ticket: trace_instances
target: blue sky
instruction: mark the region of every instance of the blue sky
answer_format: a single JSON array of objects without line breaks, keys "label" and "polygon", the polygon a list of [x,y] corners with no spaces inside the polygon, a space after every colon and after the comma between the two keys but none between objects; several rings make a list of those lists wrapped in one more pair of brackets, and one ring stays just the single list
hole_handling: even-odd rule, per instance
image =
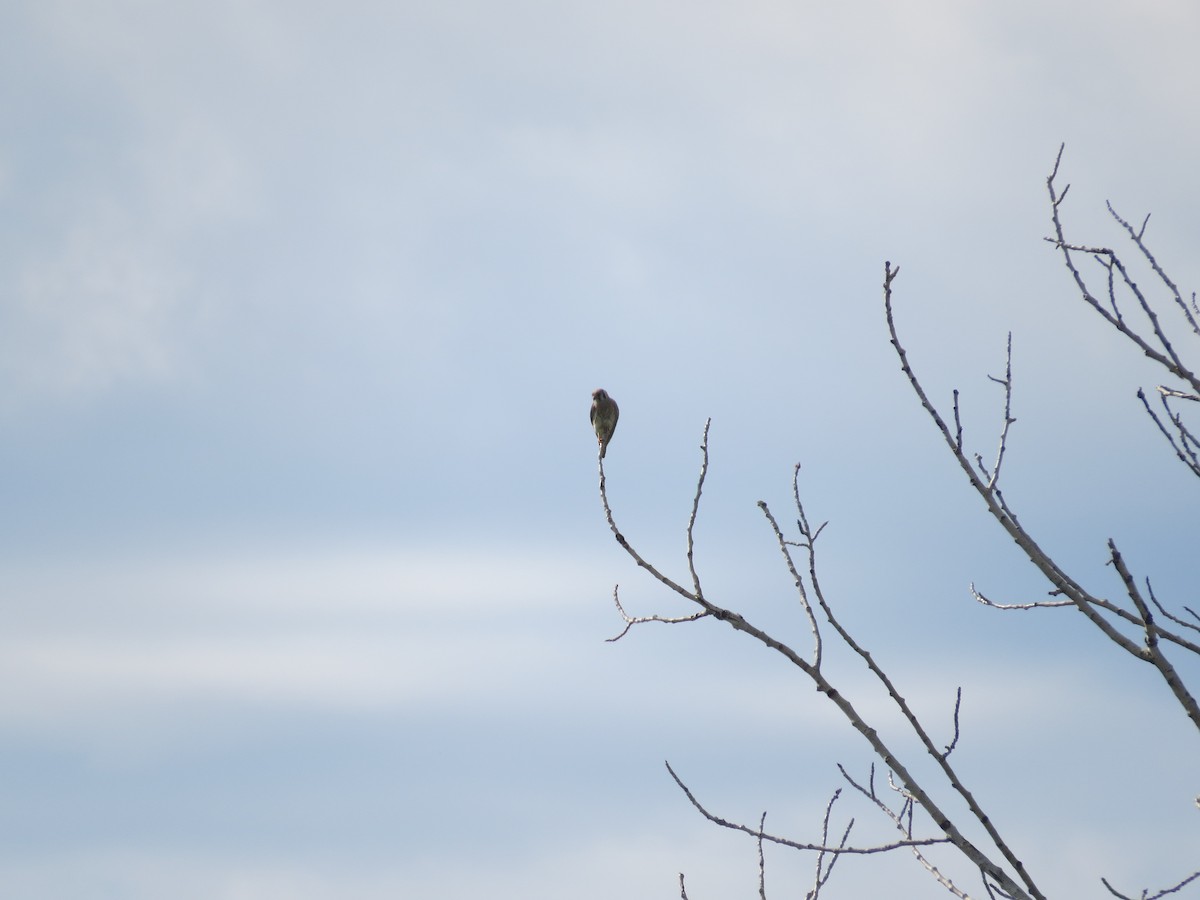
[{"label": "blue sky", "polygon": [[[1139,413],[1133,391],[1159,377],[1084,310],[1051,248],[1044,180],[1063,141],[1069,235],[1085,243],[1119,244],[1105,199],[1133,221],[1153,211],[1148,238],[1181,288],[1198,284],[1200,130],[1191,115],[1200,14],[1191,3],[677,3],[82,3],[16,1],[0,13],[0,236],[0,529],[0,880],[15,897],[677,897],[676,872],[687,871],[692,899],[754,893],[754,844],[705,824],[667,778],[664,758],[720,813],[813,838],[840,762],[861,773],[868,751],[785,666],[715,623],[639,629],[615,645],[614,583],[633,612],[683,613],[613,543],[599,506],[588,395],[603,385],[622,405],[608,459],[609,493],[625,535],[670,573],[684,576],[683,535],[708,416],[712,459],[696,546],[711,598],[809,645],[758,501],[767,500],[785,523],[795,461],[811,518],[825,521],[822,580],[838,609],[934,722],[965,687],[961,767],[1047,890],[1101,897],[1100,874],[1135,892],[1196,868],[1195,738],[1155,681],[1067,615],[1000,615],[972,604],[970,581],[998,599],[1033,599],[1045,590],[969,491],[902,378],[886,337],[880,291],[885,258],[898,263],[897,316],[914,364],[941,402],[960,386],[971,445],[993,452],[1005,334],[1013,331],[1017,405],[1007,495],[1039,538],[1097,594],[1117,593],[1103,544],[1111,535],[1164,600],[1190,601],[1196,490]],[[909,858],[844,862],[830,896],[938,892]],[[808,884],[808,859],[769,857],[769,888]],[[861,704],[889,714],[849,660],[833,660]],[[885,832],[859,807],[863,835]]]}]

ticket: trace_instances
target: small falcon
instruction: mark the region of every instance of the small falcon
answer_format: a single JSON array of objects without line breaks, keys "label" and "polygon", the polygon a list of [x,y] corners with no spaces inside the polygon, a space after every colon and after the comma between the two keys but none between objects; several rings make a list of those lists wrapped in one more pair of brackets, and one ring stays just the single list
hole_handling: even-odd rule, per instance
[{"label": "small falcon", "polygon": [[602,389],[596,389],[592,395],[593,400],[590,411],[590,420],[597,436],[600,450],[599,455],[601,459],[605,457],[607,446],[615,431],[619,415],[619,409],[617,403]]}]

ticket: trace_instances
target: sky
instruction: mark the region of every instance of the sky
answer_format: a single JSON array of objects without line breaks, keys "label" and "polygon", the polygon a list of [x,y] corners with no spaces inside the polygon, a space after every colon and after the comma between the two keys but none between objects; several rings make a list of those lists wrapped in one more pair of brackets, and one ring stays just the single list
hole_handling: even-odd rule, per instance
[{"label": "sky", "polygon": [[[1200,867],[1195,736],[1160,682],[1067,612],[997,613],[973,603],[971,583],[1001,602],[1042,598],[1046,588],[974,497],[900,373],[882,318],[883,262],[897,263],[896,317],[912,363],[939,404],[960,388],[968,444],[990,458],[996,442],[1005,341],[1012,332],[1015,418],[1004,476],[1007,496],[1037,539],[1097,595],[1120,593],[1104,549],[1110,536],[1167,605],[1192,603],[1197,491],[1133,396],[1162,378],[1084,307],[1052,247],[1045,180],[1062,143],[1068,238],[1122,247],[1104,202],[1137,223],[1181,289],[1200,283],[1200,125],[1192,114],[1200,9],[1190,2],[850,2],[375,3],[14,0],[0,17],[0,739],[0,880],[9,896],[48,898],[630,898],[693,897],[757,896],[755,842],[705,822],[668,777],[664,759],[717,814],[813,841],[842,765],[866,778],[870,749],[784,661],[716,622],[638,627],[620,641],[613,589],[635,615],[691,612],[638,569],[609,533],[598,495],[595,440],[585,418],[592,390],[604,386],[623,411],[606,460],[608,496],[625,537],[671,576],[687,578],[684,537],[708,419],[710,459],[695,548],[708,596],[805,651],[811,639],[758,500],[789,527],[793,465],[810,519],[829,522],[818,547],[821,582],[836,610],[947,742],[956,687],[963,689],[960,771],[1050,896],[1106,896],[1101,875],[1129,893],[1164,887]],[[942,892],[908,855],[843,860],[822,896],[939,896]],[[829,670],[920,770],[926,766],[860,665],[830,648]],[[812,880],[810,856],[768,849],[767,895],[800,896]],[[846,792],[835,809],[864,842],[891,836],[885,822]],[[976,894],[979,883],[943,854],[939,859]]]}]

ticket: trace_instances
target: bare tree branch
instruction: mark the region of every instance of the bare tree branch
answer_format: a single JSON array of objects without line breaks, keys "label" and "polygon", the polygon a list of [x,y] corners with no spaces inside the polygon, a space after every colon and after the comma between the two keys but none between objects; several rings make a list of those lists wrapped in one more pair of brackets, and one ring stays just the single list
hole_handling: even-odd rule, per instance
[{"label": "bare tree branch", "polygon": [[[604,472],[603,457],[599,461],[600,479],[600,494],[608,523],[617,541],[633,558],[638,565],[650,573],[655,579],[686,599],[691,600],[696,600],[700,597],[699,593],[693,594],[659,571],[653,566],[642,558],[628,543],[616,525],[606,492],[606,477]],[[705,445],[704,452],[707,457],[707,449]],[[702,472],[707,468],[705,463]]]},{"label": "bare tree branch", "polygon": [[1135,244],[1145,257],[1158,277],[1168,288],[1174,300],[1194,334],[1200,337],[1200,325],[1190,309],[1183,299],[1178,288],[1161,267],[1143,241],[1146,226],[1150,217],[1148,213],[1139,230],[1135,233],[1131,225],[1118,215],[1110,203],[1106,203],[1107,209],[1112,216],[1127,232]]},{"label": "bare tree branch", "polygon": [[[995,602],[977,590],[975,584],[971,583],[970,590],[975,599],[983,605],[999,610],[1020,610],[1062,608],[1075,608],[1076,604],[1071,600],[1051,600],[1009,604]],[[1091,597],[1089,603],[1140,628],[1144,628],[1144,623],[1140,617],[1104,598]],[[1178,634],[1155,626],[1156,633],[1159,639],[1167,641],[1200,656],[1200,645]],[[1165,617],[1184,627],[1200,630],[1197,626],[1177,618],[1161,609]],[[1194,616],[1195,612],[1184,606],[1185,611]],[[1057,590],[1051,594],[1059,594]]]},{"label": "bare tree branch", "polygon": [[[816,542],[826,525],[811,526],[801,498],[798,463],[793,470],[792,486],[798,538],[789,537],[764,500],[758,503],[779,547],[813,638],[808,659],[732,610],[706,597],[695,559],[695,531],[709,464],[709,419],[705,424],[700,448],[702,459],[685,534],[690,589],[672,579],[638,553],[618,528],[607,496],[603,457],[599,461],[599,490],[607,521],[616,540],[641,569],[693,606],[694,612],[683,616],[628,615],[614,586],[613,601],[625,624],[616,641],[637,625],[652,622],[676,625],[711,617],[782,655],[826,697],[886,767],[890,794],[876,792],[874,762],[866,784],[859,784],[839,765],[844,780],[885,815],[901,835],[895,842],[858,846],[848,843],[855,820],[851,817],[839,839],[831,833],[831,815],[842,790],[836,790],[826,805],[819,842],[805,842],[765,832],[765,810],[756,826],[728,821],[706,810],[667,762],[667,771],[694,807],[712,823],[756,838],[760,900],[765,900],[765,842],[817,854],[809,900],[817,900],[841,857],[882,853],[907,848],[934,879],[955,897],[970,900],[968,893],[925,855],[925,847],[950,845],[979,872],[983,890],[991,900],[1046,900],[1022,862],[949,761],[961,739],[962,688],[956,688],[950,741],[939,747],[887,671],[838,619],[818,577]],[[995,603],[971,584],[972,595],[982,605],[1004,610],[1073,608],[1119,649],[1154,667],[1196,728],[1200,731],[1200,706],[1166,652],[1200,654],[1200,643],[1188,638],[1200,630],[1200,615],[1184,605],[1185,617],[1169,612],[1158,600],[1147,577],[1143,592],[1113,540],[1108,541],[1108,558],[1124,589],[1123,599],[1093,596],[1037,543],[1006,498],[1000,484],[1013,424],[1012,333],[1007,334],[1004,376],[987,376],[1004,391],[995,455],[990,464],[965,447],[960,392],[955,388],[949,425],[925,391],[898,336],[893,307],[893,285],[900,269],[885,261],[883,295],[886,325],[903,374],[957,463],[991,515],[1050,584],[1049,599],[1009,604]],[[1051,238],[1087,305],[1185,387],[1158,387],[1162,411],[1153,408],[1141,390],[1138,398],[1179,459],[1200,476],[1200,442],[1171,405],[1172,400],[1200,401],[1200,380],[1183,361],[1150,299],[1114,250],[1067,243],[1059,213],[1070,188],[1056,186],[1063,153],[1061,146],[1047,183],[1054,234]],[[879,732],[822,670],[827,638],[826,622],[841,643],[863,661],[934,765],[919,780],[894,749],[900,737]],[[1200,311],[1193,293],[1189,304],[1144,244],[1149,215],[1135,229],[1109,205],[1109,212],[1139,249],[1193,334],[1200,337]],[[1105,286],[1094,294],[1075,259],[1082,254],[1101,267]],[[1141,900],[1154,900],[1176,892],[1200,877],[1200,871],[1151,896],[1142,890]],[[935,835],[917,838],[913,828],[919,811],[930,818]],[[687,900],[683,873],[679,874],[680,896]],[[951,802],[960,822],[943,810]],[[1126,899],[1102,879],[1111,895]]]},{"label": "bare tree branch", "polygon": [[[886,691],[930,756],[937,761],[948,783],[966,803],[972,814],[987,833],[989,838],[1020,877],[1033,897],[1041,896],[1019,860],[1004,840],[990,818],[983,810],[949,763],[947,753],[939,752],[933,740],[891,678],[879,665],[871,654],[842,625],[825,599],[817,581],[814,542],[810,539],[808,543],[810,558],[810,571],[818,603],[825,617],[834,628],[842,642],[859,656]],[[904,771],[885,758],[881,757],[901,778],[920,804],[933,816],[936,824],[943,829],[970,859],[971,855],[959,842],[968,843],[947,819],[939,819],[938,807],[931,805],[931,797]],[[797,492],[796,498],[803,535],[807,520]],[[978,853],[978,849],[972,846],[971,852]]]},{"label": "bare tree branch", "polygon": [[[883,685],[931,757],[937,761],[952,788],[958,793],[1016,875],[1017,880],[968,838],[925,788],[910,773],[908,768],[890,748],[878,731],[867,722],[844,694],[829,681],[817,666],[806,660],[785,644],[750,623],[741,615],[711,602],[700,591],[690,592],[663,574],[632,547],[617,527],[607,499],[602,459],[600,465],[600,493],[610,528],[618,542],[637,563],[674,592],[700,606],[702,612],[752,637],[785,657],[812,681],[816,689],[836,705],[843,716],[868,742],[874,752],[902,781],[950,842],[977,867],[1015,897],[1043,900],[1043,896],[993,824],[951,767],[890,679],[865,649],[860,646],[840,624],[824,596],[816,576],[815,540],[822,529],[812,530],[796,489],[798,524],[809,559],[809,571],[813,594],[824,616],[837,631],[840,638],[860,656]],[[706,439],[701,447],[704,460],[700,475],[701,482],[707,471],[708,448]],[[774,522],[767,505],[759,503],[769,521]],[[754,830],[746,826],[728,825],[753,834]],[[634,622],[621,610],[628,629]],[[642,617],[647,621],[667,621],[662,618]],[[781,534],[777,524],[772,524],[778,538]],[[800,582],[794,564],[790,571]]]},{"label": "bare tree branch", "polygon": [[[1110,612],[1146,631],[1153,631],[1155,644],[1161,638],[1196,652],[1200,647],[1147,619],[1140,607],[1135,614],[1092,595],[1057,565],[1050,555],[1043,550],[1021,524],[992,479],[985,481],[960,448],[958,441],[929,399],[910,364],[895,327],[892,303],[892,284],[898,271],[885,262],[884,298],[886,318],[893,345],[912,388],[939,430],[959,465],[987,506],[988,510],[1033,563],[1053,585],[1055,592],[1069,599],[1078,611],[1115,644],[1131,655],[1154,664],[1199,730],[1200,709],[1183,686],[1171,665],[1160,652],[1151,653],[1120,632],[1101,612]],[[1010,405],[1011,380],[1004,384],[1006,395],[1004,429],[1011,418]],[[1106,317],[1108,313],[1098,304],[1094,304]]]},{"label": "bare tree branch", "polygon": [[[764,501],[759,501],[759,506],[763,511],[771,526],[796,588],[813,637],[814,646],[812,660],[813,667],[819,670],[822,662],[822,643],[819,626],[807,594],[803,579],[798,572],[790,550],[792,542],[787,541],[778,524]],[[811,548],[811,541],[798,546]],[[800,468],[798,464],[794,471],[798,474]],[[801,524],[802,535],[805,529]]]},{"label": "bare tree branch", "polygon": [[1200,400],[1198,397],[1159,387],[1158,392],[1166,417],[1174,429],[1174,434],[1169,430],[1149,403],[1144,390],[1140,389],[1136,392],[1147,413],[1166,439],[1180,460],[1196,475],[1200,478],[1200,457],[1197,452],[1200,448],[1200,441],[1183,422],[1182,417],[1171,408],[1168,398],[1173,397],[1191,400]]},{"label": "bare tree branch", "polygon": [[[1071,244],[1066,241],[1059,212],[1068,188],[1059,193],[1055,183],[1065,147],[1060,147],[1052,173],[1047,179],[1047,187],[1050,195],[1054,236],[1047,239],[1061,251],[1065,263],[1086,303],[1119,332],[1135,344],[1148,357],[1161,365],[1172,374],[1190,385],[1194,393],[1200,394],[1200,378],[1183,365],[1161,327],[1156,314],[1113,250],[1103,247],[1090,247]],[[1149,320],[1159,347],[1155,347],[1124,320],[1116,306],[1115,295],[1110,291],[1111,311],[1091,293],[1082,274],[1075,264],[1072,254],[1077,252],[1096,258],[1109,268],[1110,276],[1115,270],[1137,299],[1140,307]],[[1174,287],[1167,278],[1168,287]]]},{"label": "bare tree branch", "polygon": [[[667,762],[666,767],[671,776],[693,805],[706,819],[724,828],[745,833],[758,839],[799,850],[818,852],[837,855],[845,854],[864,855],[889,852],[901,848],[951,843],[947,837],[910,838],[877,845],[859,847],[824,843],[801,842],[768,833],[761,829],[729,821],[710,812],[699,802],[691,791]],[[826,832],[822,840],[829,838]]]},{"label": "bare tree branch", "polygon": [[1192,722],[1200,731],[1200,706],[1181,679],[1176,669],[1160,650],[1157,629],[1150,611],[1114,542],[1110,539],[1108,543],[1112,563],[1119,575],[1131,600],[1136,607],[1144,625],[1145,643],[1138,657],[1150,663],[1157,669]]},{"label": "bare tree branch", "polygon": [[[1176,455],[1195,476],[1200,477],[1200,443],[1167,402],[1168,398],[1200,400],[1200,377],[1183,362],[1163,328],[1152,305],[1115,252],[1109,248],[1082,246],[1066,242],[1059,210],[1068,188],[1059,193],[1055,184],[1063,153],[1061,146],[1054,167],[1046,182],[1051,201],[1054,237],[1046,238],[1062,252],[1064,262],[1087,304],[1144,353],[1191,389],[1186,391],[1164,386],[1158,387],[1169,428],[1149,404],[1143,391],[1137,392],[1149,416],[1168,441]],[[1193,335],[1200,336],[1199,314],[1194,293],[1189,305],[1143,241],[1149,215],[1137,231],[1108,204],[1108,210],[1114,219],[1127,233],[1170,295],[1175,306]],[[1082,273],[1074,263],[1073,253],[1085,254],[1097,260],[1107,271],[1108,308],[1101,304],[1088,288]],[[1116,294],[1118,281],[1132,294],[1149,323],[1153,334],[1153,340],[1143,336],[1121,317]]]}]

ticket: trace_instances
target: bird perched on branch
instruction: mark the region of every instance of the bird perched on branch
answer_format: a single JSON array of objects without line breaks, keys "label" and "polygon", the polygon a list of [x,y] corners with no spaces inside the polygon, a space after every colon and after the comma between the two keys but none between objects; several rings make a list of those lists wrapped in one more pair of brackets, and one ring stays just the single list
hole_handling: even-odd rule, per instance
[{"label": "bird perched on branch", "polygon": [[600,451],[600,459],[605,457],[607,446],[612,437],[616,427],[619,415],[619,409],[617,403],[602,389],[596,389],[592,395],[593,400],[590,411],[590,419],[598,440]]}]

